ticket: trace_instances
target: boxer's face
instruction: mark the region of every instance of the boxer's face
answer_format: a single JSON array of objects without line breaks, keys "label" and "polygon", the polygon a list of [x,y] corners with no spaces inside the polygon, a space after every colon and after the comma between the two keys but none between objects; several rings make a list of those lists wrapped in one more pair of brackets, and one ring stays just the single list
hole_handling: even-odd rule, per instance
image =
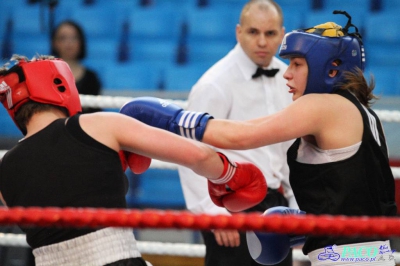
[{"label": "boxer's face", "polygon": [[291,93],[294,95],[292,97],[293,101],[297,99],[303,95],[306,88],[308,75],[308,66],[305,58],[297,57],[292,57],[289,64],[288,68],[285,72],[283,77],[288,80],[287,85],[289,88],[289,93]]},{"label": "boxer's face", "polygon": [[236,28],[236,37],[244,51],[255,64],[262,67],[267,67],[276,53],[280,45],[284,35],[284,28],[282,25],[282,20],[275,8],[270,5],[261,7],[255,4],[250,6],[248,10],[243,12],[241,18],[241,23]]}]

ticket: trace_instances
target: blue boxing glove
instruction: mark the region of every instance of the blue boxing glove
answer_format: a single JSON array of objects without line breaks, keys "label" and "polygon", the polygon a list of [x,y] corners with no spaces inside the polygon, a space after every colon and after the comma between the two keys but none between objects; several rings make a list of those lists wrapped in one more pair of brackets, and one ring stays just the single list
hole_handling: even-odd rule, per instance
[{"label": "blue boxing glove", "polygon": [[148,125],[169,131],[182,136],[200,141],[202,140],[208,120],[214,118],[206,113],[198,112],[184,111],[182,108],[163,99],[152,97],[139,97],[127,103],[121,108],[120,113],[130,116]]},{"label": "blue boxing glove", "polygon": [[[284,260],[288,254],[291,247],[305,243],[305,236],[289,235],[285,234],[273,233],[269,232],[267,233],[248,231],[246,234],[246,238],[249,251],[252,258],[258,263],[264,265],[274,265]],[[277,214],[288,215],[305,214],[305,212],[297,209],[292,209],[287,207],[280,206],[276,207],[273,207],[264,212],[263,216],[268,215]]]}]

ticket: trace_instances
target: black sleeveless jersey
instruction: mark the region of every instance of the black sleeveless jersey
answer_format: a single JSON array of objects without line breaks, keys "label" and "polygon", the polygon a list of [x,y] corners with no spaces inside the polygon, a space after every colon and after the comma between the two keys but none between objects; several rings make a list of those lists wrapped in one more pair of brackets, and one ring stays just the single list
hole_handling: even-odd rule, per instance
[{"label": "black sleeveless jersey", "polygon": [[[349,158],[335,162],[319,164],[304,164],[296,161],[300,140],[298,138],[289,149],[287,154],[290,171],[290,183],[300,209],[310,214],[320,215],[321,214],[355,216],[392,216],[396,214],[395,191],[394,179],[390,168],[386,143],[379,117],[369,108],[370,118],[360,102],[349,92],[340,90],[336,93],[346,98],[356,105],[362,115],[364,127],[361,145],[356,153]],[[302,250],[306,254],[318,248],[323,248],[334,244],[338,245],[368,241],[381,240],[377,238],[356,238],[324,236],[320,237],[308,236]]]},{"label": "black sleeveless jersey", "polygon": [[[6,202],[9,207],[19,206],[28,207],[34,206],[43,207],[82,207],[105,208],[126,208],[125,196],[128,186],[128,182],[122,168],[118,153],[93,139],[82,130],[79,124],[79,114],[68,119],[66,125],[66,119],[58,119],[44,129],[19,143],[9,151],[3,157],[0,169],[0,190]],[[27,227],[21,229],[26,233],[28,244],[33,248],[60,242],[95,231],[97,229],[49,228]]]}]

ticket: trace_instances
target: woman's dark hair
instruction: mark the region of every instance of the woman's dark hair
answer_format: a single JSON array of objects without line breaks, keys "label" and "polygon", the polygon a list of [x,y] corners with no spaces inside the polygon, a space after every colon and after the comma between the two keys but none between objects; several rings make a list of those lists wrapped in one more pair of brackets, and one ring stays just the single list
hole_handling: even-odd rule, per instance
[{"label": "woman's dark hair", "polygon": [[379,98],[372,93],[375,87],[375,81],[373,75],[370,76],[369,84],[367,81],[362,70],[360,68],[356,68],[352,71],[347,71],[344,73],[345,81],[339,84],[339,88],[344,90],[348,90],[354,94],[360,102],[362,104],[367,107],[371,107],[372,103]]},{"label": "woman's dark hair", "polygon": [[28,101],[27,103],[23,104],[20,108],[16,113],[14,118],[16,122],[16,123],[23,133],[25,135],[26,135],[27,129],[26,127],[32,116],[36,113],[42,112],[43,111],[47,111],[51,109],[58,109],[61,111],[68,117],[68,110],[64,107],[47,104],[40,103],[33,101]]},{"label": "woman's dark hair", "polygon": [[82,27],[75,22],[70,20],[66,20],[57,25],[58,26],[53,29],[51,35],[51,54],[55,56],[56,57],[60,57],[60,54],[55,50],[54,45],[55,38],[56,34],[61,26],[65,25],[69,25],[75,28],[78,34],[80,42],[80,51],[78,55],[78,59],[83,60],[86,56],[86,41],[84,33]]}]

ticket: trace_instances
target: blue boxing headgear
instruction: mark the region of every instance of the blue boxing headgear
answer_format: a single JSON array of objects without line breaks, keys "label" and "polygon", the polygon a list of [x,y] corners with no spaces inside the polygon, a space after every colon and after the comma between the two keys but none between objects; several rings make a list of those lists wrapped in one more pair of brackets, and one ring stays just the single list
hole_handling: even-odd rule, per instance
[{"label": "blue boxing headgear", "polygon": [[[345,14],[350,20],[344,28],[334,23],[330,22],[306,29],[296,30],[286,34],[282,42],[279,54],[282,58],[299,57],[305,58],[308,65],[308,76],[306,88],[304,94],[313,93],[330,93],[336,90],[338,84],[344,81],[344,71],[352,71],[356,68],[365,69],[365,56],[364,49],[360,35],[357,28],[351,23],[351,18],[346,12],[340,11],[334,11],[334,14],[338,13]],[[356,33],[348,33],[348,29],[351,25],[356,29]],[[337,70],[337,74],[333,77],[329,75],[333,70]]]}]

